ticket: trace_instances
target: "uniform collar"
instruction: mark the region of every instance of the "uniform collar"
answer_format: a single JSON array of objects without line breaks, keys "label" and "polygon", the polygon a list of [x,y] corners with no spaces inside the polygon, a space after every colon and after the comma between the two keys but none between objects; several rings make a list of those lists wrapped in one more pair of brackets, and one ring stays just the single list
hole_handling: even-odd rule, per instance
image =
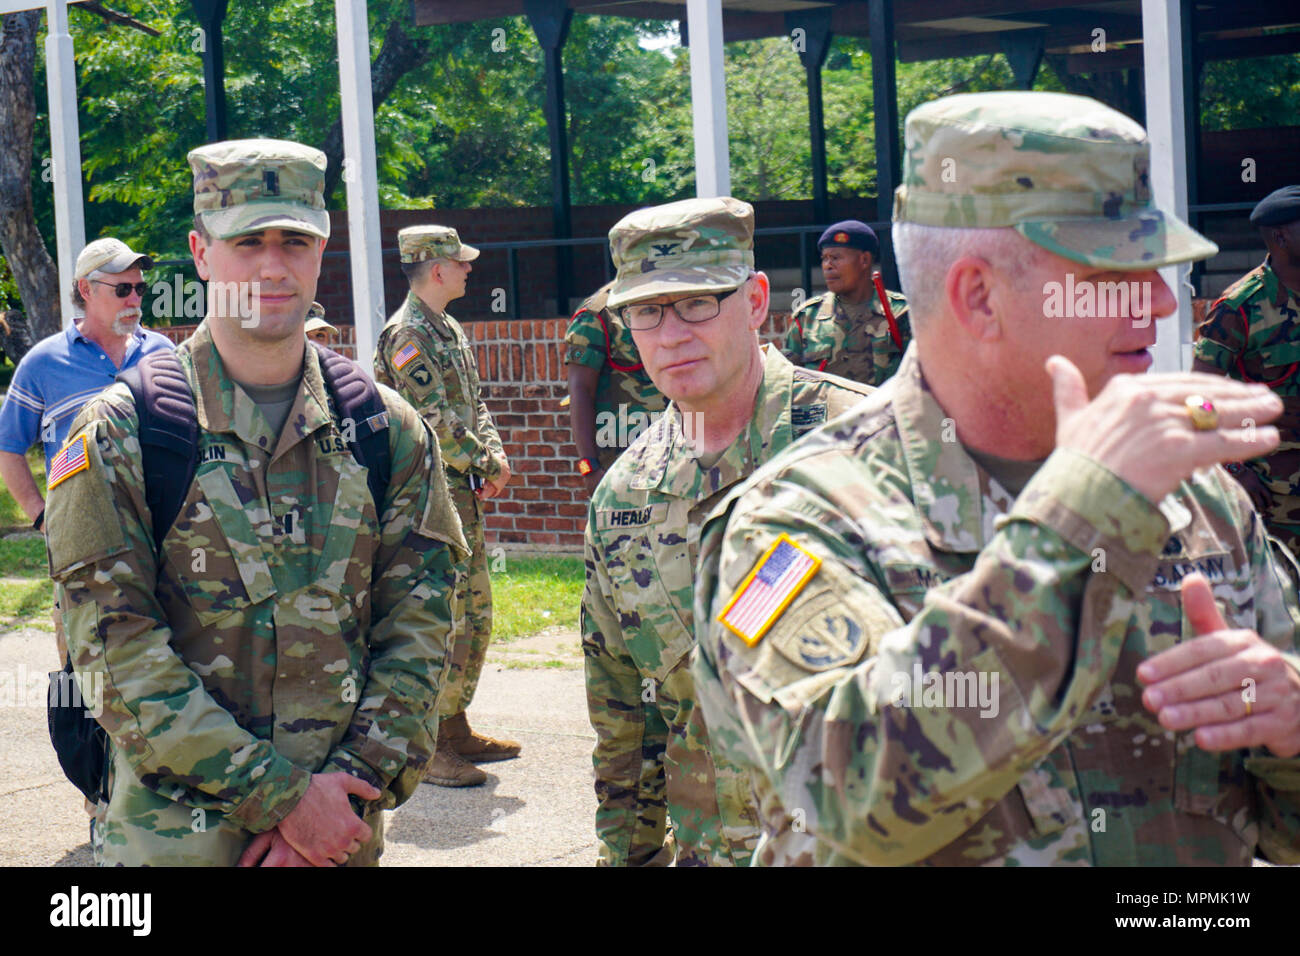
[{"label": "uniform collar", "polygon": [[[892,403],[914,502],[922,519],[926,541],[944,553],[973,553],[982,551],[995,531],[995,520],[1002,512],[989,493],[989,478],[956,438],[955,425],[936,400],[924,378],[915,345],[909,344],[896,375],[882,389],[893,389]],[[1172,534],[1191,523],[1191,512],[1170,494],[1157,505],[1169,523]]]},{"label": "uniform collar", "polygon": [[658,437],[651,447],[654,451],[630,481],[630,487],[637,490],[656,490],[671,496],[699,500],[748,476],[761,458],[764,446],[782,448],[793,442],[790,406],[793,392],[794,367],[774,346],[762,345],[763,375],[756,394],[754,412],[748,424],[710,469],[701,468],[688,440],[694,431],[684,429],[680,413],[673,402],[669,404],[660,421]]},{"label": "uniform collar", "polygon": [[277,444],[266,420],[250,396],[230,378],[211,336],[209,318],[205,318],[188,341],[190,361],[198,387],[195,393],[198,424],[202,430],[213,433],[233,433],[246,445],[262,449],[274,458],[333,421],[317,353],[303,337],[304,356],[303,373],[298,392]]},{"label": "uniform collar", "polygon": [[1261,274],[1266,298],[1277,308],[1285,306],[1289,297],[1293,297],[1300,303],[1300,291],[1289,290],[1283,283],[1271,267],[1271,255],[1267,255],[1261,267]]},{"label": "uniform collar", "polygon": [[407,306],[411,314],[421,320],[430,328],[442,337],[446,337],[449,333],[449,327],[446,321],[446,312],[439,313],[417,296],[413,291],[408,291]]}]

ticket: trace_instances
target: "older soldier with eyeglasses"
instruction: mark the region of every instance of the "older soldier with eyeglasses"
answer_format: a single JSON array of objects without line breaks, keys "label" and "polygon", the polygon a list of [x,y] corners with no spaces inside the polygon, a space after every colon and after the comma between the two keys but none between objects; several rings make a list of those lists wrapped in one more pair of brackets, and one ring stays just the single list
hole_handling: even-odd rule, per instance
[{"label": "older soldier with eyeglasses", "polygon": [[[43,445],[47,473],[52,459],[59,452],[73,419],[84,404],[113,382],[116,374],[152,351],[174,347],[166,337],[141,327],[142,297],[147,288],[141,269],[152,269],[152,260],[116,239],[103,237],[88,244],[76,259],[71,297],[74,306],[85,311],[75,323],[37,343],[19,362],[0,412],[0,478],[37,530],[43,530],[45,502],[27,463],[25,453],[39,439]],[[65,650],[56,612],[56,638],[61,659]]]},{"label": "older soldier with eyeglasses", "polygon": [[[689,200],[637,211],[622,219],[610,232],[611,253],[618,272],[607,303],[628,326],[650,378],[671,402],[664,414],[613,463],[592,496],[585,539],[586,585],[581,611],[589,714],[598,739],[593,756],[598,804],[596,823],[600,864],[614,865],[682,865],[747,865],[760,831],[749,781],[739,768],[713,758],[696,704],[689,664],[695,641],[692,582],[702,520],[725,492],[801,435],[854,405],[872,391],[868,386],[792,366],[774,346],[760,346],[758,331],[768,316],[769,281],[753,269],[753,207],[731,198]],[[675,839],[666,835],[669,816]]]}]

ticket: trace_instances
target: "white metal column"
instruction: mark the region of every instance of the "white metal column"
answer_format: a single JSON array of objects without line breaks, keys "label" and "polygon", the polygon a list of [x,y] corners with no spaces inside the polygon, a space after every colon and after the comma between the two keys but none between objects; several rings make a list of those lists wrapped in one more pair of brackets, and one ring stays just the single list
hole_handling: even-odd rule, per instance
[{"label": "white metal column", "polygon": [[[1153,196],[1158,206],[1186,220],[1188,215],[1187,166],[1184,113],[1183,60],[1180,8],[1179,0],[1142,0],[1142,21],[1146,117],[1151,146],[1150,178]],[[1188,264],[1163,268],[1161,274],[1179,302],[1176,315],[1162,321],[1154,353],[1155,371],[1177,371],[1191,368],[1192,331],[1191,292],[1181,279],[1188,274]]]},{"label": "white metal column", "polygon": [[350,256],[357,359],[368,372],[373,372],[373,355],[378,335],[387,316],[384,297],[372,88],[366,0],[335,0],[344,154],[343,176],[347,189]]},{"label": "white metal column", "polygon": [[66,0],[49,0],[47,7],[47,36],[45,42],[52,157],[52,165],[60,300],[64,328],[72,323],[75,312],[69,298],[76,258],[85,244],[85,235],[75,68],[73,41],[69,34]]},{"label": "white metal column", "polygon": [[687,0],[693,122],[696,166],[697,197],[725,196],[730,194],[729,154],[721,0]]}]

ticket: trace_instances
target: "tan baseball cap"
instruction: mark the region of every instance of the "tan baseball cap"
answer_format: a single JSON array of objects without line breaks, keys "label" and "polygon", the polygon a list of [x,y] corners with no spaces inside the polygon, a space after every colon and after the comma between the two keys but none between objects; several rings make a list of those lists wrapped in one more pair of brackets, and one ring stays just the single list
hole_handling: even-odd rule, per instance
[{"label": "tan baseball cap", "polygon": [[431,259],[444,258],[460,261],[473,261],[479,257],[480,250],[472,246],[462,243],[455,228],[438,225],[420,225],[404,228],[398,232],[399,255],[401,263],[413,263]]},{"label": "tan baseball cap", "polygon": [[609,231],[610,251],[617,274],[605,305],[612,310],[633,301],[668,294],[689,294],[695,292],[718,292],[737,287],[747,279],[754,265],[753,244],[754,214],[752,205],[730,197],[690,199],[639,210],[624,217]]},{"label": "tan baseball cap", "polygon": [[133,251],[123,242],[114,238],[100,238],[86,245],[77,258],[74,269],[74,279],[79,280],[96,271],[113,274],[125,272],[137,265],[144,271],[153,268],[153,260],[147,255]]},{"label": "tan baseball cap", "polygon": [[209,144],[190,151],[188,158],[194,177],[194,211],[213,238],[227,239],[271,228],[299,231],[327,239],[331,230],[324,199],[326,156],[322,151],[295,142],[269,139],[244,139]]},{"label": "tan baseball cap", "polygon": [[1058,255],[1087,265],[1127,270],[1152,268],[1214,256],[1219,248],[1173,214],[1154,206],[1149,181],[1150,147],[1146,131],[1133,119],[1089,97],[1047,92],[1009,91],[952,95],[915,108],[906,119],[903,181],[895,193],[893,221],[952,227],[1012,227],[1029,240]]}]

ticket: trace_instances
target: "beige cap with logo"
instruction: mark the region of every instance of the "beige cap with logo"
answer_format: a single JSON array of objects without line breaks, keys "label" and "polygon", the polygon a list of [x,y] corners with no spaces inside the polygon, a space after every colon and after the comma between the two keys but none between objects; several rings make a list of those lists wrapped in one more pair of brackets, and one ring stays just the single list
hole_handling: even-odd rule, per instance
[{"label": "beige cap with logo", "polygon": [[74,269],[74,279],[81,279],[96,271],[112,274],[122,273],[137,265],[143,270],[152,269],[153,260],[147,255],[133,251],[123,242],[114,238],[100,238],[86,245],[77,258]]}]

